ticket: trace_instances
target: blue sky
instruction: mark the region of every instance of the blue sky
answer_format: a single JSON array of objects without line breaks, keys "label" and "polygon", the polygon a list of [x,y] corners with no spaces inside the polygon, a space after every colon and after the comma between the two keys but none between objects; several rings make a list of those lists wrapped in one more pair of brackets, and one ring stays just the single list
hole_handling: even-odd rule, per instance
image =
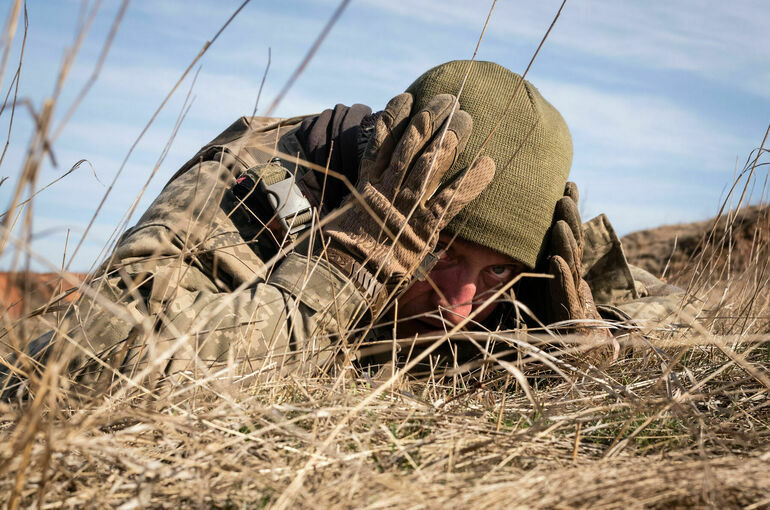
[{"label": "blue sky", "polygon": [[[528,77],[562,113],[571,129],[575,149],[571,177],[580,186],[585,219],[605,211],[620,234],[658,225],[708,218],[718,210],[721,198],[752,149],[759,145],[770,120],[770,12],[763,1],[659,1],[569,0]],[[239,4],[241,0],[133,0],[96,84],[53,143],[58,167],[47,162],[41,170],[39,184],[49,183],[83,158],[93,166],[85,165],[43,193],[35,200],[33,251],[54,266],[61,265],[66,229],[70,229],[69,256],[134,141],[182,72]],[[314,58],[274,113],[283,116],[312,113],[338,103],[365,103],[378,110],[423,71],[446,60],[471,57],[491,2],[440,0],[383,1],[353,0]],[[191,106],[172,145],[140,199],[132,224],[178,166],[239,116],[252,112],[270,48],[272,60],[258,113],[263,113],[310,47],[339,3],[320,0],[253,1],[242,11],[201,60]],[[88,270],[152,174],[173,129],[191,85],[192,74],[182,85],[134,151],[70,268]],[[29,28],[19,93],[37,108],[52,94],[63,55],[72,46],[81,15],[81,0],[36,0],[29,3]],[[556,0],[498,1],[477,58],[494,61],[522,73],[561,2]],[[119,6],[118,0],[105,0],[65,83],[54,118],[60,120],[92,71]],[[9,202],[33,127],[29,113],[19,107],[1,175],[10,178],[0,189],[2,208]],[[1,87],[4,98],[19,60],[20,30],[11,48]],[[8,110],[0,117],[0,135],[5,136],[10,118]],[[13,250],[0,257],[1,268],[11,267]],[[0,13],[7,14],[12,0],[1,0]],[[47,269],[46,262],[34,262],[36,269]]]}]

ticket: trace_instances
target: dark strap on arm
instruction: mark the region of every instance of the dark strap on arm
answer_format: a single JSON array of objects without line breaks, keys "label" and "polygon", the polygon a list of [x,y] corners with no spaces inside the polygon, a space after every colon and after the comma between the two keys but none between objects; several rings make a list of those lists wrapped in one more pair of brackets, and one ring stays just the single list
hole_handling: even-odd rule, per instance
[{"label": "dark strap on arm", "polygon": [[[356,182],[360,158],[359,151],[359,139],[362,124],[367,125],[366,119],[372,116],[370,107],[356,103],[350,107],[339,104],[332,109],[328,109],[316,116],[305,119],[295,133],[309,161],[325,167],[328,161],[331,170],[345,175],[352,184]],[[326,210],[337,208],[348,191],[342,181],[331,177],[327,180],[324,201]],[[329,147],[333,147],[330,161],[329,159]]]}]

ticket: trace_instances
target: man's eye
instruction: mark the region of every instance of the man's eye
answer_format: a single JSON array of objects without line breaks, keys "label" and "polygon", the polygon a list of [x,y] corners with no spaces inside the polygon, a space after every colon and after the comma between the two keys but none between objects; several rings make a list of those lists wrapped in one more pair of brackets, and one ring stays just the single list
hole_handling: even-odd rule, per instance
[{"label": "man's eye", "polygon": [[513,268],[509,265],[494,265],[489,268],[490,273],[498,280],[502,280],[510,278],[513,274]]}]

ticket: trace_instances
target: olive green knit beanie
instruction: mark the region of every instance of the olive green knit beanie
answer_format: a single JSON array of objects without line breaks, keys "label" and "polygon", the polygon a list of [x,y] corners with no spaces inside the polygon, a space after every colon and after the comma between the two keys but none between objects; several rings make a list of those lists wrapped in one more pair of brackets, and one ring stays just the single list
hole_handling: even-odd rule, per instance
[{"label": "olive green knit beanie", "polygon": [[[464,150],[445,178],[450,178],[470,164],[497,123],[502,120],[480,155],[490,156],[496,162],[496,174],[490,185],[452,220],[446,229],[461,238],[490,248],[513,258],[531,267],[536,265],[546,234],[551,224],[556,203],[563,195],[572,160],[572,142],[566,123],[556,109],[544,99],[533,85],[526,80],[506,113],[506,107],[520,80],[520,76],[495,63],[476,61],[473,65],[459,99],[460,107],[472,116],[474,124],[471,136]],[[443,93],[457,94],[471,61],[452,61],[433,68],[424,73],[406,90],[414,96],[413,112],[422,109],[433,96]]]}]

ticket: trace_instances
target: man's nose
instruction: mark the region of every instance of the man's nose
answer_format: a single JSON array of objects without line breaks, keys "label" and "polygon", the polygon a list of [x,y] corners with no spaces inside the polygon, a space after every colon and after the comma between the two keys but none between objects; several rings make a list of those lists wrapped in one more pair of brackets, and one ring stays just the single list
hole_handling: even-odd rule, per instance
[{"label": "man's nose", "polygon": [[459,323],[471,313],[477,288],[475,280],[468,277],[468,275],[456,275],[453,281],[441,282],[445,285],[439,285],[439,290],[441,290],[444,300],[439,295],[437,305],[449,310],[442,314],[446,320],[455,325]]}]

